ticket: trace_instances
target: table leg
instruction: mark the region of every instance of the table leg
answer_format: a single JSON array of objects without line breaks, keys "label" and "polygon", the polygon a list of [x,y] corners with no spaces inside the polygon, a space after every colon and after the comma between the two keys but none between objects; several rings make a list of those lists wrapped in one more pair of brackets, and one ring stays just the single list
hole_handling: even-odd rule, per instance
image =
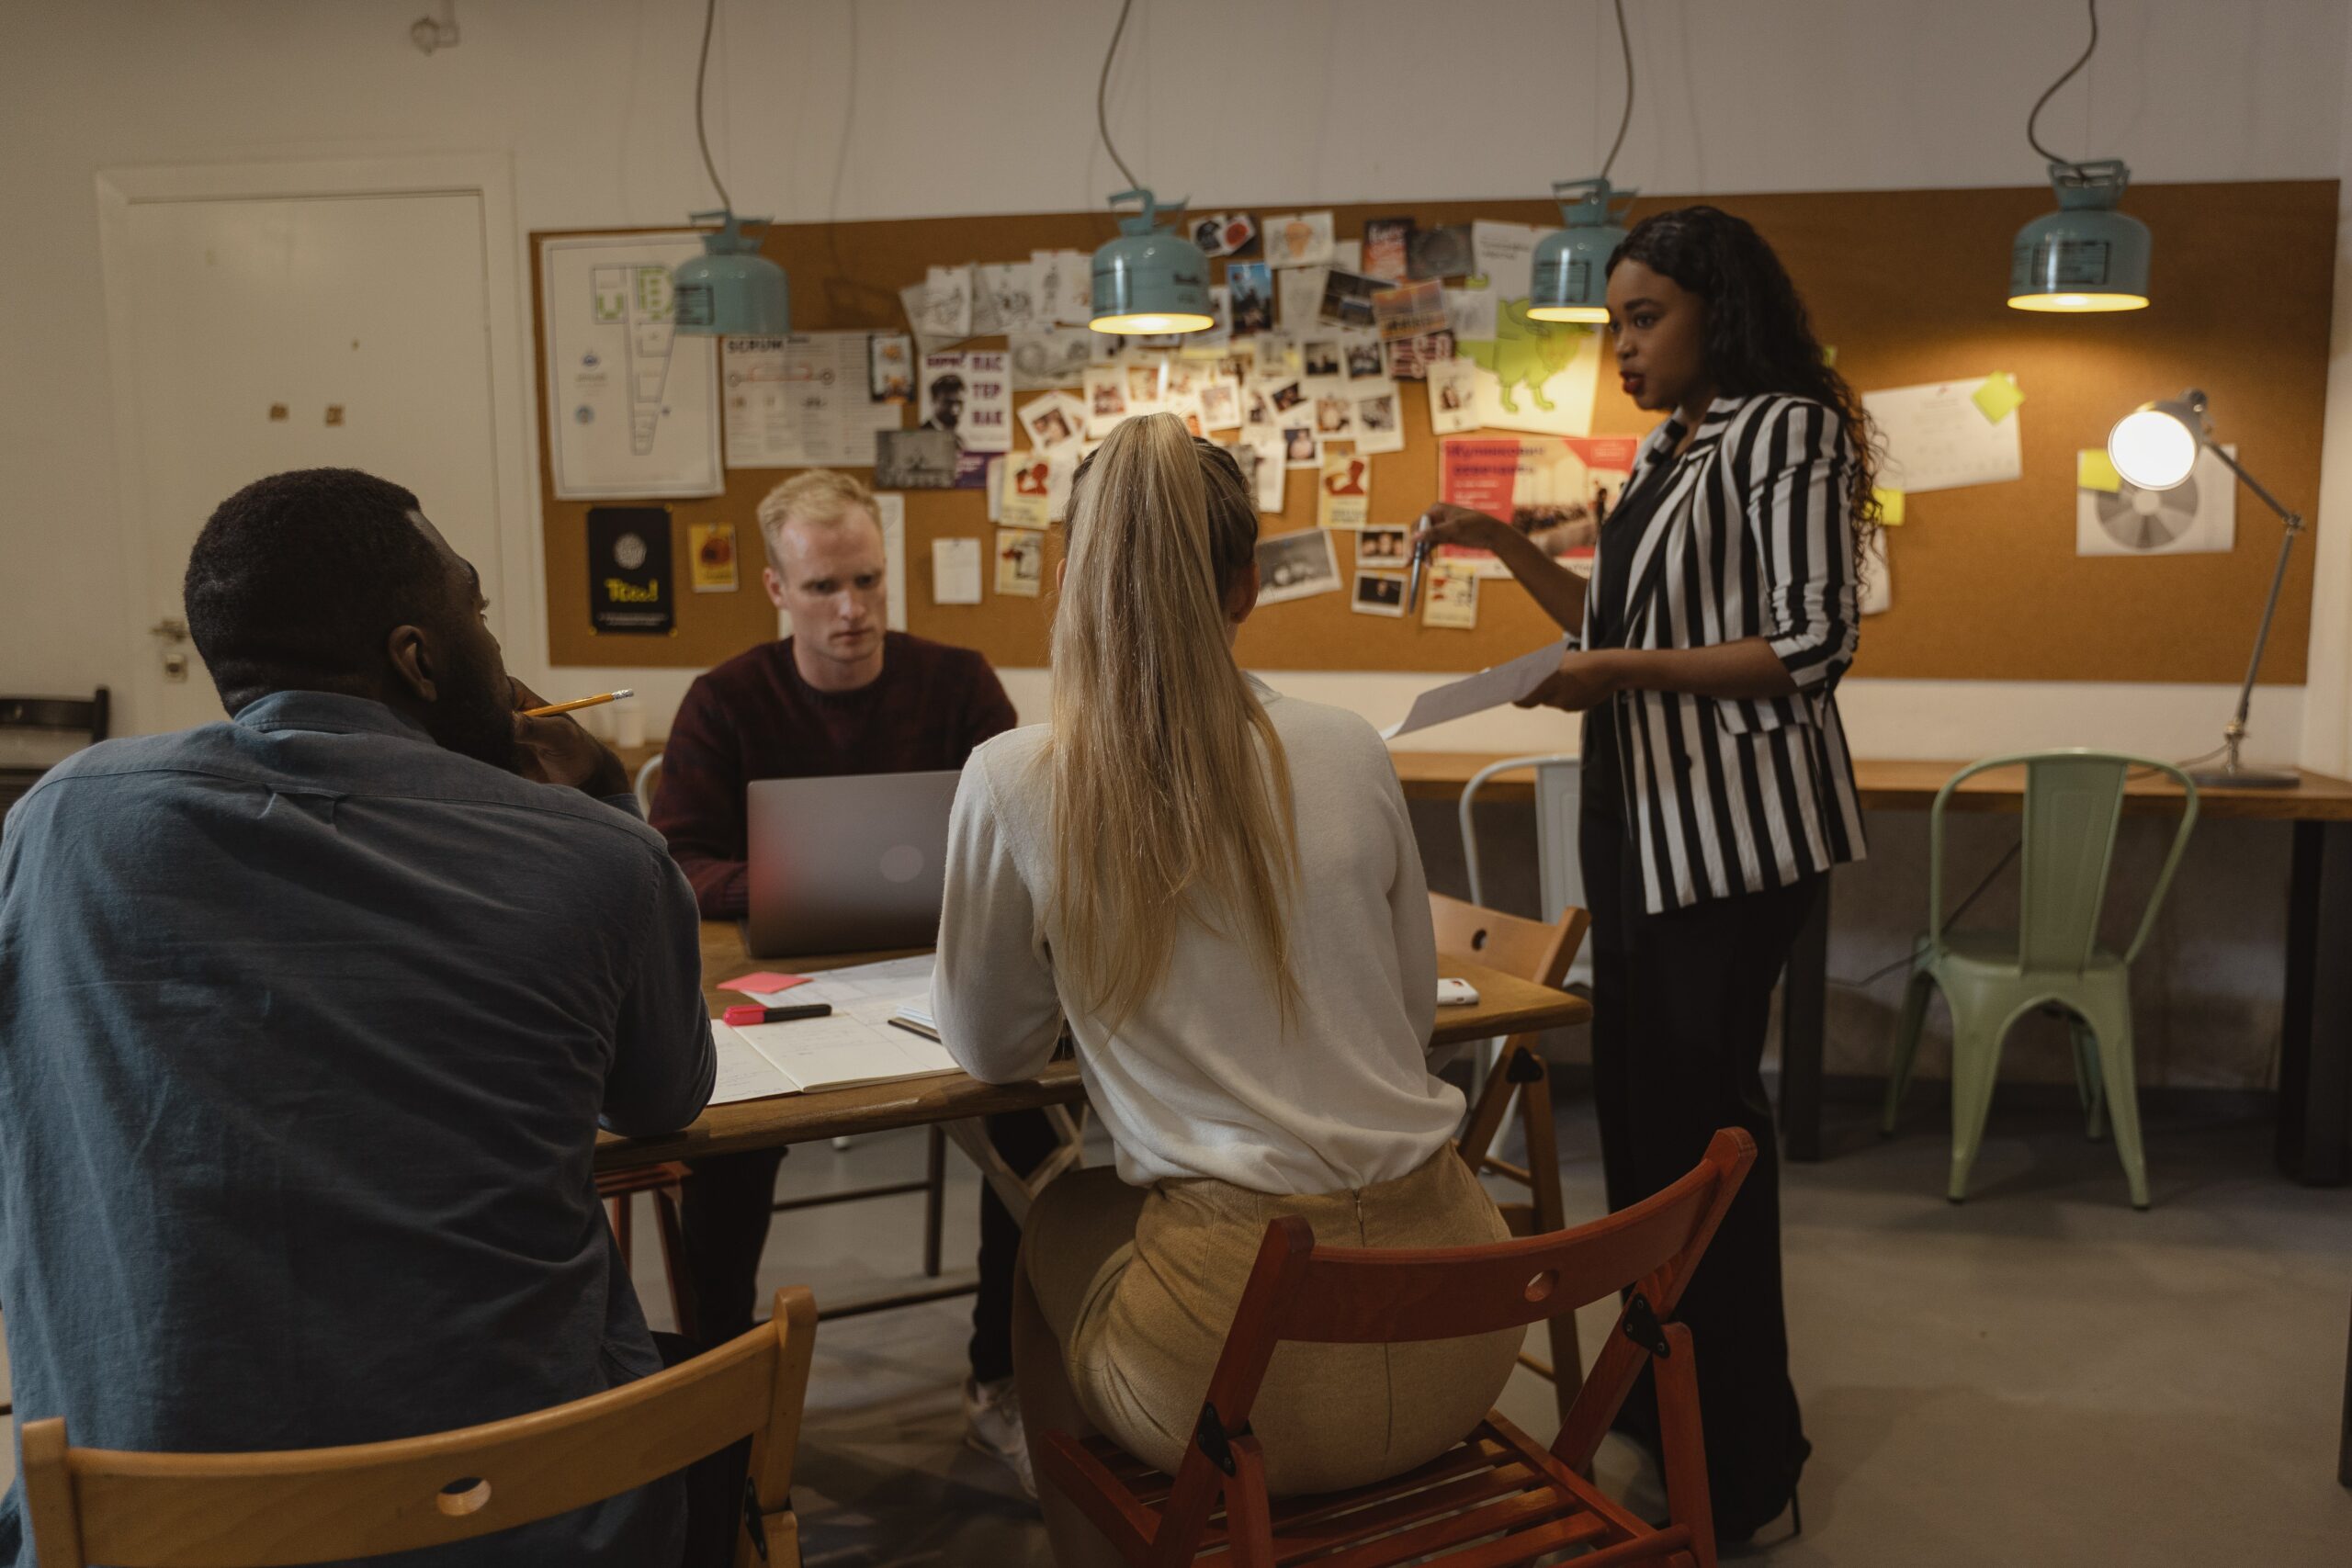
[{"label": "table leg", "polygon": [[1821,1158],[1820,1129],[1831,878],[1824,876],[1819,898],[1791,948],[1782,982],[1781,1045],[1779,1114],[1784,1159],[1814,1163]]},{"label": "table leg", "polygon": [[2276,1148],[2280,1168],[2306,1186],[2339,1185],[2347,1179],[2347,1125],[2352,1123],[2352,966],[2323,958],[2352,951],[2352,824],[2301,821],[2294,825]]}]

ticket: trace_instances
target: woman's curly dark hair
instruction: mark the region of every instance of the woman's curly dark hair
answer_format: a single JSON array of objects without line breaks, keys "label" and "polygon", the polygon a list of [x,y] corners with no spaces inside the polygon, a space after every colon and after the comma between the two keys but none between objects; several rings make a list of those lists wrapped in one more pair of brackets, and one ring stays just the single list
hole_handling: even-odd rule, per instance
[{"label": "woman's curly dark hair", "polygon": [[1830,363],[1812,328],[1807,310],[1781,261],[1760,234],[1747,221],[1711,206],[1698,205],[1657,213],[1642,220],[1610,256],[1609,271],[1626,260],[1638,261],[1707,302],[1702,351],[1718,396],[1737,397],[1776,392],[1808,397],[1836,411],[1845,423],[1857,457],[1848,482],[1858,574],[1867,558],[1866,547],[1880,523],[1881,508],[1875,494],[1877,447],[1858,395]]}]

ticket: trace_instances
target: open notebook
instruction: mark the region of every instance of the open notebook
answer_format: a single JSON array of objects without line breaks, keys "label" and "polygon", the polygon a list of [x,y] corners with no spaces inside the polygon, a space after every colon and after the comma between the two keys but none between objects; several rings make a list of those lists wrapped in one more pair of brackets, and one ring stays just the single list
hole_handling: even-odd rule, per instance
[{"label": "open notebook", "polygon": [[772,1006],[825,1001],[835,1010],[827,1018],[737,1027],[715,1021],[711,1024],[718,1053],[718,1077],[710,1102],[716,1104],[956,1072],[956,1064],[935,1039],[890,1023],[900,1013],[927,1023],[933,959],[925,955],[826,972],[787,991],[754,998]]}]

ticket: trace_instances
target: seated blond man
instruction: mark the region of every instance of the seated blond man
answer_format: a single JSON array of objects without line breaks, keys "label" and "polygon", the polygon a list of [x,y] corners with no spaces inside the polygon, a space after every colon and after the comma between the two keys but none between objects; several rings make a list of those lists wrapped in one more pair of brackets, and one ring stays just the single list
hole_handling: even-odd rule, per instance
[{"label": "seated blond man", "polygon": [[[792,615],[793,636],[758,646],[697,677],[681,704],[666,740],[650,819],[692,885],[705,919],[734,919],[748,913],[746,786],[759,779],[960,770],[978,744],[1015,726],[1014,709],[983,655],[886,628],[888,577],[884,541],[871,490],[851,475],[810,469],[775,488],[757,512],[767,558],[762,579],[773,604]],[[750,1326],[782,1149],[698,1159],[684,1190],[686,1246],[706,1339],[717,1343]],[[1020,1232],[1010,1213],[985,1187],[968,1406],[977,1444],[1023,1469],[1026,1459],[1011,1395],[1010,1300]],[[1054,1134],[1040,1111],[989,1118],[990,1137],[1015,1168],[1027,1169],[1054,1146]]]}]

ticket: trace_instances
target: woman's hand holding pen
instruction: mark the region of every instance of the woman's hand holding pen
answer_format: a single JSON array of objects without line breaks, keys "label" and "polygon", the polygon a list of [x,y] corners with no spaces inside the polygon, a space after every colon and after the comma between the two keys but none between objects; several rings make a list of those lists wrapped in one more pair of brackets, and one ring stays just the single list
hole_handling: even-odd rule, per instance
[{"label": "woman's hand holding pen", "polygon": [[524,710],[548,705],[519,680],[513,680],[515,735],[521,774],[535,781],[573,787],[601,798],[629,794],[628,772],[619,758],[570,716],[526,716]]}]

